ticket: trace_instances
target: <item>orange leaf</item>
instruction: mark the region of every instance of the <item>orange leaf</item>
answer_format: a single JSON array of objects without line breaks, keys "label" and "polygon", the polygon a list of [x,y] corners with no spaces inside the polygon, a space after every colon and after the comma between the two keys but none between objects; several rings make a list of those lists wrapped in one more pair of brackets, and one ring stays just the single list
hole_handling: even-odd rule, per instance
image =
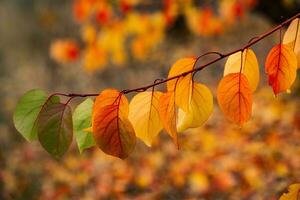
[{"label": "orange leaf", "polygon": [[176,129],[177,114],[175,104],[175,97],[174,92],[166,92],[168,93],[164,93],[160,96],[159,103],[159,111],[160,117],[163,123],[164,128],[173,139],[175,143],[177,146],[178,147],[177,128]]},{"label": "orange leaf", "polygon": [[272,86],[274,94],[276,95],[281,92],[283,92],[289,89],[295,80],[296,78],[297,63],[297,59],[295,54],[292,49],[288,46],[283,44],[281,45],[279,44],[272,48],[267,57],[265,65],[265,70],[268,75],[269,85]]},{"label": "orange leaf", "polygon": [[252,107],[252,94],[250,86],[246,76],[241,73],[232,73],[227,75],[223,78],[219,84],[217,91],[217,98],[221,109],[227,118],[232,121],[241,125],[242,124],[250,119],[251,115]]},{"label": "orange leaf", "polygon": [[58,62],[63,64],[76,61],[78,59],[79,55],[79,48],[76,42],[72,40],[68,39],[58,39],[51,44],[50,49],[50,54],[51,58]]},{"label": "orange leaf", "polygon": [[102,92],[99,95],[96,99],[93,110],[93,133],[95,141],[102,151],[108,154],[121,158],[126,158],[134,149],[136,141],[135,133],[132,125],[128,119],[129,107],[126,97],[115,89],[107,89]]}]

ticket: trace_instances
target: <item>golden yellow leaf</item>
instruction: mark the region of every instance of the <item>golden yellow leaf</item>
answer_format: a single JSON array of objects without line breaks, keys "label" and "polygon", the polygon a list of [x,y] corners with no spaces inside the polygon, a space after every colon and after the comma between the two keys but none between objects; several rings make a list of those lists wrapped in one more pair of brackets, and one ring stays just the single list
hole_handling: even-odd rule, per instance
[{"label": "golden yellow leaf", "polygon": [[[176,105],[177,105],[186,112],[188,112],[191,95],[192,78],[192,74],[187,74],[186,76],[175,79],[172,80],[167,82],[167,87],[168,91],[174,91],[175,93],[175,101]],[[184,58],[179,60],[171,67],[171,68],[168,75],[168,78],[176,76],[193,69],[196,59],[194,58]]]},{"label": "golden yellow leaf", "polygon": [[252,92],[247,78],[244,74],[240,73],[232,73],[227,75],[223,78],[219,84],[217,91],[217,97],[219,105],[221,109],[227,118],[232,121],[241,125],[242,124],[250,119],[252,110]]},{"label": "golden yellow leaf", "polygon": [[294,19],[290,24],[287,30],[284,35],[283,40],[283,44],[287,44],[288,45],[292,48],[295,53],[297,57],[298,65],[298,69],[300,66],[300,19],[298,18],[296,19]]},{"label": "golden yellow leaf", "polygon": [[285,193],[281,196],[279,200],[298,200],[299,198],[298,199],[299,195],[300,185],[299,183],[297,184],[293,184],[289,186],[288,191],[289,192]]},{"label": "golden yellow leaf", "polygon": [[135,96],[134,96],[129,105],[129,118],[135,130],[137,137],[141,139],[146,145],[151,146],[153,140],[163,128],[162,121],[161,123],[158,110],[159,104],[159,99],[162,93],[157,91],[152,92],[143,92],[139,93]]},{"label": "golden yellow leaf", "polygon": [[213,110],[213,97],[210,91],[205,85],[198,83],[193,83],[191,95],[191,100],[189,104],[189,111],[187,112],[182,111],[184,110],[179,109],[178,115],[178,119],[177,128],[178,132],[182,132],[188,128],[193,128],[201,126],[203,123],[207,121]]},{"label": "golden yellow leaf", "polygon": [[[228,57],[228,58],[225,64],[224,75],[225,77],[227,74],[240,72],[240,68],[242,64],[242,71],[241,71],[247,78],[249,82],[251,88],[253,93],[255,91],[258,85],[259,81],[259,67],[257,59],[255,53],[250,49],[246,49],[242,52],[240,51]],[[242,61],[241,56],[243,56],[243,60]]]}]

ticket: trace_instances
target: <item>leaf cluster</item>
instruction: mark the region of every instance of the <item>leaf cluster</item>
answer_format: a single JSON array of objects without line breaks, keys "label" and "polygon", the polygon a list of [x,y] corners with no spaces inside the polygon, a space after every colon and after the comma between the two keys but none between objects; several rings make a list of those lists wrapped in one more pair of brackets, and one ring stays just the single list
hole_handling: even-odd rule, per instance
[{"label": "leaf cluster", "polygon": [[[122,159],[128,157],[135,147],[136,137],[143,141],[146,145],[151,146],[154,140],[163,129],[167,132],[179,149],[178,133],[188,129],[202,126],[209,118],[213,111],[213,96],[209,88],[203,84],[194,80],[194,76],[201,68],[196,68],[201,56],[194,58],[186,58],[180,59],[174,63],[169,72],[168,79],[159,82],[152,85],[131,90],[125,90],[120,92],[115,89],[106,89],[96,96],[95,101],[88,99],[77,106],[73,114],[69,102],[76,97],[95,96],[93,95],[80,95],[72,94],[68,95],[56,93],[48,96],[42,90],[31,90],[21,97],[14,114],[14,123],[17,130],[29,141],[38,139],[43,147],[53,156],[59,158],[67,151],[72,141],[74,131],[80,152],[89,147],[96,145],[105,153]],[[259,65],[254,52],[249,46],[229,54],[224,69],[224,76],[217,87],[217,101],[226,118],[231,121],[241,126],[251,118],[253,99],[253,95],[259,83]],[[267,75],[269,84],[273,89],[275,95],[289,90],[296,78],[296,73],[299,66],[300,47],[299,18],[294,17],[282,40],[270,50],[265,62],[265,71]],[[167,88],[166,92],[157,91],[154,86],[166,82]],[[138,92],[129,103],[125,95],[130,92]],[[68,101],[64,103],[58,97],[63,95],[69,97]],[[149,87],[152,91],[146,91]],[[225,57],[218,53],[221,58]]]}]

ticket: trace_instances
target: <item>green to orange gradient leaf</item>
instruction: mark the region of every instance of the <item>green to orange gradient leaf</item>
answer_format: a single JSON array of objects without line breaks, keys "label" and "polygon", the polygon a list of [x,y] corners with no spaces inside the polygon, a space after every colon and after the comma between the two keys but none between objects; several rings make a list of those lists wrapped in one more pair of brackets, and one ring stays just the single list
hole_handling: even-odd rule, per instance
[{"label": "green to orange gradient leaf", "polygon": [[[250,49],[246,49],[242,52],[240,51],[228,57],[228,58],[225,64],[224,75],[225,77],[227,74],[240,72],[240,67],[242,67],[242,71],[241,71],[247,78],[249,82],[251,88],[253,93],[255,91],[258,85],[259,81],[259,67],[257,59],[255,53]],[[243,55],[243,61],[241,58]]]},{"label": "green to orange gradient leaf", "polygon": [[191,100],[189,104],[189,111],[185,112],[181,109],[179,109],[178,116],[178,117],[177,129],[180,133],[188,128],[195,128],[200,126],[205,122],[207,121],[213,110],[213,98],[212,94],[209,89],[205,85],[198,83],[193,83],[191,95]]},{"label": "green to orange gradient leaf", "polygon": [[283,40],[283,44],[289,45],[293,50],[295,53],[297,57],[298,65],[298,69],[300,66],[300,19],[298,18],[296,19],[294,19],[290,24],[287,30],[284,35]]},{"label": "green to orange gradient leaf", "polygon": [[158,134],[162,130],[163,126],[159,116],[158,107],[159,109],[159,99],[162,93],[157,91],[152,92],[143,92],[139,93],[135,96],[134,96],[129,105],[129,119],[133,126],[136,133],[137,137],[141,139],[146,145],[151,146],[153,140]]},{"label": "green to orange gradient leaf", "polygon": [[[174,91],[175,93],[175,104],[186,112],[188,112],[190,100],[191,98],[192,74],[188,74],[184,76],[177,79],[171,80],[167,82],[167,90],[170,91]],[[185,58],[178,60],[171,68],[168,75],[168,78],[176,76],[189,71],[193,69],[196,59],[194,58]]]},{"label": "green to orange gradient leaf", "polygon": [[68,149],[71,144],[73,136],[73,129],[72,114],[70,106],[59,102],[59,96],[50,96],[44,104],[38,116],[36,124],[38,136],[39,141],[46,151],[57,158],[61,158]]},{"label": "green to orange gradient leaf", "polygon": [[107,154],[118,157],[123,159],[127,157],[134,149],[136,141],[136,138],[133,126],[128,119],[129,107],[126,97],[115,89],[106,89],[99,94],[95,101],[93,109],[92,124],[93,133],[94,139],[97,145],[101,150]]},{"label": "green to orange gradient leaf", "polygon": [[289,186],[288,191],[289,192],[285,193],[281,196],[279,200],[297,200],[299,199],[299,195],[300,185],[299,183],[297,184],[293,184]]},{"label": "green to orange gradient leaf", "polygon": [[164,128],[167,132],[172,138],[174,142],[177,146],[178,147],[177,128],[177,114],[175,102],[175,97],[174,92],[172,92],[162,93],[159,99],[159,114],[162,121],[163,125]]},{"label": "green to orange gradient leaf", "polygon": [[281,92],[283,92],[289,89],[295,80],[296,78],[297,63],[297,59],[295,54],[291,48],[291,47],[281,44],[279,44],[272,48],[267,57],[265,64],[265,70],[268,75],[268,77],[269,85],[272,86],[274,94],[276,95]]},{"label": "green to orange gradient leaf", "polygon": [[240,125],[246,122],[250,119],[252,110],[252,91],[246,76],[241,73],[232,73],[225,76],[220,82],[218,86],[217,93],[217,99],[220,107],[222,111],[228,119]]}]

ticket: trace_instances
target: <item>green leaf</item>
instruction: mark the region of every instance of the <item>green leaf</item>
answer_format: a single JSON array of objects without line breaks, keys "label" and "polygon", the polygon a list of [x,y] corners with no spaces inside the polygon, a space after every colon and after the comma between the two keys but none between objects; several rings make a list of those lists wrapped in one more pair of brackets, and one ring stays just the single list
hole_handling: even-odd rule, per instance
[{"label": "green leaf", "polygon": [[35,127],[34,129],[35,122],[40,111],[47,98],[47,94],[44,91],[35,89],[36,90],[31,90],[24,94],[20,99],[17,104],[15,111],[14,110],[13,120],[15,127],[23,136],[25,138],[29,141],[35,140],[37,137],[37,133]]},{"label": "green leaf", "polygon": [[42,146],[52,155],[57,158],[61,158],[68,149],[71,144],[73,135],[73,131],[72,114],[70,106],[59,102],[57,102],[57,96],[51,96],[44,105],[40,112],[38,116],[36,126],[37,124],[37,131],[39,140]]},{"label": "green leaf", "polygon": [[84,149],[91,148],[89,147],[95,146],[95,142],[92,133],[84,131],[84,129],[91,127],[91,120],[92,110],[94,102],[90,99],[87,99],[77,106],[74,112],[73,117],[73,126],[75,135],[80,153],[82,153]]}]

